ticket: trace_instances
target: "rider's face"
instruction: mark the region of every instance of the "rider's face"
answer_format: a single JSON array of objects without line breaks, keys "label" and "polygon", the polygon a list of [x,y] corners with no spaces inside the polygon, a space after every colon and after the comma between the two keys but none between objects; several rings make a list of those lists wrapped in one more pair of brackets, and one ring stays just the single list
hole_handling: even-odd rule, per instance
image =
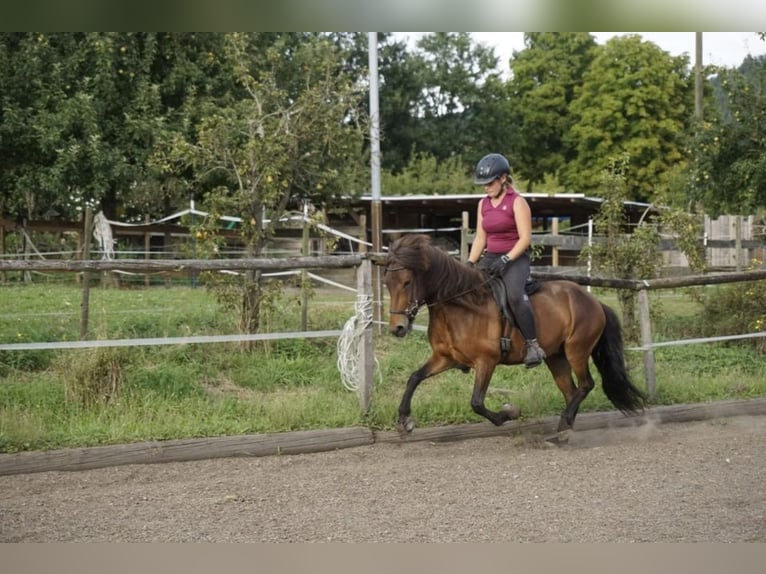
[{"label": "rider's face", "polygon": [[484,185],[484,189],[487,194],[494,197],[498,195],[502,188],[502,183],[501,178],[497,178],[491,182]]}]

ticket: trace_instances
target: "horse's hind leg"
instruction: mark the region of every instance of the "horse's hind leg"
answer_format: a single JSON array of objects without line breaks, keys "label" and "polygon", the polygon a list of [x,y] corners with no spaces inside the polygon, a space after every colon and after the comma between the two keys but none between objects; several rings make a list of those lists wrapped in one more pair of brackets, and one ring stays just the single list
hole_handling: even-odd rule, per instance
[{"label": "horse's hind leg", "polygon": [[488,386],[494,371],[494,365],[487,367],[480,365],[476,365],[474,386],[471,401],[471,406],[474,412],[486,418],[496,426],[500,426],[506,421],[515,419],[520,416],[520,410],[513,405],[507,404],[498,412],[493,411],[485,407],[485,398]]},{"label": "horse's hind leg", "polygon": [[[595,383],[589,371],[587,360],[575,359],[568,359],[562,355],[555,355],[546,361],[554,377],[556,384],[564,396],[566,405],[561,415],[557,431],[562,432],[572,428],[580,405],[594,387]],[[573,370],[577,379],[577,385],[573,382],[572,374]]]}]

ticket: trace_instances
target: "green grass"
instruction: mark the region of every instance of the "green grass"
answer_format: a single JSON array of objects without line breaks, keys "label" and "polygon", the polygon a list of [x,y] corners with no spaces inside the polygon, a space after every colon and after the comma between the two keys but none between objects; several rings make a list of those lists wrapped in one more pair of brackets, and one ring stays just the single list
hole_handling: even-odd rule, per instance
[{"label": "green grass", "polygon": [[[375,351],[382,377],[375,382],[370,411],[362,415],[356,395],[342,387],[336,365],[336,339],[282,340],[266,342],[258,352],[245,352],[236,344],[193,344],[169,346],[49,351],[0,351],[0,453],[166,439],[365,425],[377,429],[394,429],[399,401],[410,373],[422,365],[431,353],[424,332],[416,331],[402,340],[389,336],[385,328],[375,329]],[[236,333],[236,320],[217,305],[212,294],[203,288],[157,287],[146,289],[91,289],[91,331],[97,339]],[[766,361],[753,345],[710,343],[656,349],[657,404],[687,403],[766,396]],[[0,342],[78,340],[81,291],[72,285],[0,286]],[[563,399],[545,366],[530,370],[518,366],[497,368],[486,403],[495,410],[508,401],[519,405],[527,419],[555,415],[563,409]],[[471,411],[472,375],[452,370],[423,382],[413,397],[413,416],[420,427],[485,420]],[[658,340],[699,336],[694,322],[701,308],[682,293],[652,294],[652,310],[661,309],[652,326]],[[309,329],[338,329],[354,312],[354,294],[318,289],[309,303]],[[291,290],[263,320],[269,331],[300,331],[300,300]],[[581,412],[613,409],[598,385],[581,407]],[[627,351],[631,373],[638,386],[644,386],[641,352]],[[79,394],[110,384],[117,388],[84,402]],[[119,376],[109,380],[109,365],[117,364]],[[615,303],[609,293],[595,292],[605,303]],[[426,312],[418,318],[418,324],[425,325]]]}]

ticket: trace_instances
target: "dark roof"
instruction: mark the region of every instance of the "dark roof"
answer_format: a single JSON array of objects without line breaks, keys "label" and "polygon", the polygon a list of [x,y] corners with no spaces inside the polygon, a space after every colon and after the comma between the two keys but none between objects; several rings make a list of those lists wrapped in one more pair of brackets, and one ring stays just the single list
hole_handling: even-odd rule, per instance
[{"label": "dark roof", "polygon": [[[541,193],[520,193],[529,203],[534,217],[569,217],[584,221],[598,212],[604,199],[572,193],[547,194]],[[477,202],[486,194],[460,194],[456,195],[427,195],[381,196],[380,200],[384,212],[388,206],[406,209],[423,210],[441,214],[446,214],[464,211],[475,212]],[[647,210],[655,208],[650,204],[637,202],[624,202],[625,210],[629,220],[634,223],[639,220]],[[372,196],[362,196],[358,201],[367,209],[372,202]]]}]

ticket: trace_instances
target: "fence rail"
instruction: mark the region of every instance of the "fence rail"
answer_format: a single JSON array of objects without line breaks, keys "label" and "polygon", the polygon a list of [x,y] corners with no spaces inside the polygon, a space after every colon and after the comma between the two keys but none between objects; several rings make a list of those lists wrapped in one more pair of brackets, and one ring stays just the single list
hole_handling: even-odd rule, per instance
[{"label": "fence rail", "polygon": [[[752,271],[693,275],[682,277],[662,278],[643,280],[633,280],[602,278],[579,275],[559,275],[551,273],[538,273],[532,272],[532,276],[540,280],[565,279],[584,285],[633,290],[638,292],[639,306],[639,316],[641,339],[641,350],[643,354],[644,372],[648,394],[651,399],[656,398],[656,377],[654,349],[665,344],[656,343],[652,342],[652,333],[648,292],[650,290],[742,282],[766,280],[766,268]],[[721,338],[710,338],[704,340],[700,339],[676,342],[676,344],[688,344],[704,342],[711,342]],[[764,336],[760,333],[742,335],[742,338]]]},{"label": "fence rail", "polygon": [[542,280],[564,279],[576,282],[582,285],[634,290],[635,291],[663,289],[740,282],[745,282],[766,279],[766,269],[762,269],[740,272],[732,272],[692,275],[679,277],[661,278],[642,280],[633,280],[606,278],[572,274],[562,275],[546,272],[535,272],[533,267],[532,277]]},{"label": "fence rail", "polygon": [[[288,259],[258,258],[204,260],[92,260],[0,261],[0,271],[62,271],[77,272],[130,270],[134,271],[185,270],[246,270],[251,269],[272,270],[357,267],[357,296],[374,297],[371,265],[383,263],[384,254],[369,253],[362,255],[349,255],[287,258]],[[560,274],[532,271],[532,277],[541,280],[569,280],[582,285],[631,290],[638,292],[641,342],[647,391],[652,398],[656,396],[656,381],[654,349],[668,343],[653,343],[648,291],[684,287],[766,280],[766,268],[752,271],[693,275],[681,277],[635,280],[617,279],[571,274]],[[369,404],[373,378],[374,353],[371,328],[367,328],[363,336],[363,356],[361,360],[360,403],[365,410]],[[0,345],[0,350],[21,350],[14,345]],[[282,334],[288,337],[312,336],[307,333]],[[676,344],[700,343],[706,340],[696,339]],[[762,336],[758,333],[736,337]],[[215,341],[187,341],[192,342],[219,342],[214,336]],[[249,335],[238,335],[240,341]],[[112,340],[111,346],[119,344]]]},{"label": "fence rail", "polygon": [[63,271],[72,272],[95,271],[128,271],[139,272],[180,271],[191,270],[196,271],[249,270],[253,269],[270,270],[337,268],[348,268],[360,265],[364,258],[362,255],[340,255],[332,256],[277,258],[247,258],[225,259],[186,259],[164,260],[130,259],[74,260],[0,260],[0,271]]},{"label": "fence rail", "polygon": [[[247,270],[255,269],[273,271],[300,269],[357,268],[357,293],[367,297],[372,295],[371,260],[361,255],[299,257],[286,259],[256,258],[205,260],[86,260],[0,261],[0,271],[57,271],[78,272],[105,271],[134,271],[138,272],[172,270],[216,271]],[[20,343],[0,345],[0,351],[13,351],[37,349],[108,347],[123,346],[234,342],[238,341],[294,338],[339,337],[344,331],[306,331],[294,333],[252,334],[146,339],[137,339],[35,343]],[[364,413],[369,407],[373,382],[374,354],[371,323],[361,336],[362,340],[358,347],[359,355],[356,360],[359,375],[358,392],[360,407]],[[83,283],[83,297],[82,310],[84,323],[81,327],[82,339],[87,339],[88,281]]]}]

